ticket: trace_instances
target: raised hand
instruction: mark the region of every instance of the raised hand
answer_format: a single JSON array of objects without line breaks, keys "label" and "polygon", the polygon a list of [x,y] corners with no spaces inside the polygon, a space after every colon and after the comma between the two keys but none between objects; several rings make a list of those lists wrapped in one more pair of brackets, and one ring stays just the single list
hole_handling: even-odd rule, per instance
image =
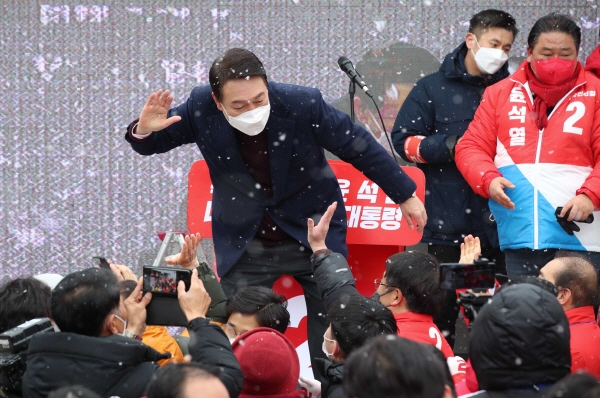
[{"label": "raised hand", "polygon": [[166,128],[172,124],[181,120],[181,116],[172,116],[167,119],[167,113],[171,106],[173,99],[169,90],[163,91],[162,89],[150,95],[140,114],[138,125],[134,133],[140,135],[148,135],[154,131],[158,131]]},{"label": "raised hand", "polygon": [[201,239],[201,235],[198,233],[194,234],[191,234],[185,237],[180,253],[165,258],[165,262],[170,265],[180,265],[184,268],[188,269],[192,269],[198,267],[199,263],[197,257],[197,251],[199,243]]},{"label": "raised hand", "polygon": [[308,231],[308,241],[313,251],[314,252],[318,250],[326,248],[325,240],[329,229],[330,222],[337,207],[337,202],[333,202],[328,208],[321,218],[318,224],[315,227],[314,220],[310,217],[307,221]]},{"label": "raised hand", "polygon": [[467,235],[464,239],[464,243],[461,243],[460,247],[461,251],[461,256],[459,260],[459,264],[472,264],[476,258],[477,260],[481,253],[480,239],[477,237],[474,238],[472,235]]}]

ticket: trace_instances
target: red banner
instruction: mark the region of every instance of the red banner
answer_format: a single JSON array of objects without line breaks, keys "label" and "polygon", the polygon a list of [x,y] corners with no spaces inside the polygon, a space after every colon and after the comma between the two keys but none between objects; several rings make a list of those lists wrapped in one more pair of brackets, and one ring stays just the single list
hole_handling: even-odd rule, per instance
[{"label": "red banner", "polygon": [[[348,163],[338,160],[331,160],[329,163],[338,179],[344,199],[348,221],[347,244],[386,245],[405,246],[414,245],[420,241],[422,234],[415,230],[410,230],[398,206],[389,199],[383,190]],[[188,175],[188,227],[190,232],[194,233],[199,232],[203,237],[208,238],[212,237],[211,223],[213,188],[210,179],[207,165],[203,159],[194,163]],[[425,179],[423,174],[418,168],[409,166],[401,167],[417,184],[417,196],[424,202]]]}]

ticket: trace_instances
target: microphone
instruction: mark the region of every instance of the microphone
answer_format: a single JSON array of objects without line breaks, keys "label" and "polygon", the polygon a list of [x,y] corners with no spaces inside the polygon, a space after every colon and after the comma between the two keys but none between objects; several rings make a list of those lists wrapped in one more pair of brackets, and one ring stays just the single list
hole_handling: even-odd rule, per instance
[{"label": "microphone", "polygon": [[373,97],[366,84],[361,78],[355,69],[351,61],[343,56],[338,59],[338,64],[341,70],[347,74],[349,78],[361,88],[362,88],[367,95],[371,98]]}]

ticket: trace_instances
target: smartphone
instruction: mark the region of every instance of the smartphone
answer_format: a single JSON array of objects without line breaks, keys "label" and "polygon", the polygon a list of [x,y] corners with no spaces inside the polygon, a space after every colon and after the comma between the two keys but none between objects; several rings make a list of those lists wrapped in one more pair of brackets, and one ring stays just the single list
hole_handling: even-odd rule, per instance
[{"label": "smartphone", "polygon": [[487,289],[495,287],[495,263],[484,259],[476,261],[472,264],[444,263],[440,265],[440,288],[443,290],[470,289],[480,288]]},{"label": "smartphone", "polygon": [[105,258],[103,257],[98,256],[94,256],[93,258],[92,256],[93,261],[95,262],[98,267],[103,268],[110,270],[111,269],[109,264]]},{"label": "smartphone", "polygon": [[186,291],[190,289],[192,272],[193,271],[185,269],[166,267],[151,267],[145,266],[143,269],[143,277],[144,281],[143,286],[143,291],[153,293],[153,295],[164,296],[172,296],[177,297],[177,288],[180,281],[184,281]]},{"label": "smartphone", "polygon": [[173,326],[187,326],[187,319],[180,306],[177,295],[177,291],[179,280],[184,282],[186,291],[190,289],[192,272],[193,271],[179,268],[145,266],[143,269],[143,292],[152,292],[152,297],[151,301],[146,308],[146,324],[150,325]]}]

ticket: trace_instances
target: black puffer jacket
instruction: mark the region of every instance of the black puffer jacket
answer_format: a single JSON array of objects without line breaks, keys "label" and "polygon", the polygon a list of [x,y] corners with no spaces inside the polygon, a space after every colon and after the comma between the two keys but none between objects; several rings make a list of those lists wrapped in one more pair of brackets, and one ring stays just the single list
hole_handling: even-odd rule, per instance
[{"label": "black puffer jacket", "polygon": [[316,360],[317,367],[321,375],[321,393],[323,398],[348,398],[343,389],[343,376],[344,362],[333,363],[333,362],[327,359],[317,358]]},{"label": "black puffer jacket", "polygon": [[570,373],[571,361],[569,324],[561,306],[553,295],[536,286],[529,284],[520,284],[501,289],[493,298],[490,303],[485,305],[474,323],[470,339],[471,362],[481,389],[485,390],[474,396],[482,398],[489,397],[543,397],[548,387]]},{"label": "black puffer jacket", "polygon": [[155,371],[159,368],[155,361],[168,357],[138,341],[118,335],[103,337],[93,337],[71,333],[59,332],[55,333],[44,333],[33,336],[27,354],[27,369],[23,379],[23,398],[40,398],[47,397],[49,393],[58,388],[77,384],[84,386],[104,397],[117,396],[121,398],[138,398],[142,396],[147,385]]}]

